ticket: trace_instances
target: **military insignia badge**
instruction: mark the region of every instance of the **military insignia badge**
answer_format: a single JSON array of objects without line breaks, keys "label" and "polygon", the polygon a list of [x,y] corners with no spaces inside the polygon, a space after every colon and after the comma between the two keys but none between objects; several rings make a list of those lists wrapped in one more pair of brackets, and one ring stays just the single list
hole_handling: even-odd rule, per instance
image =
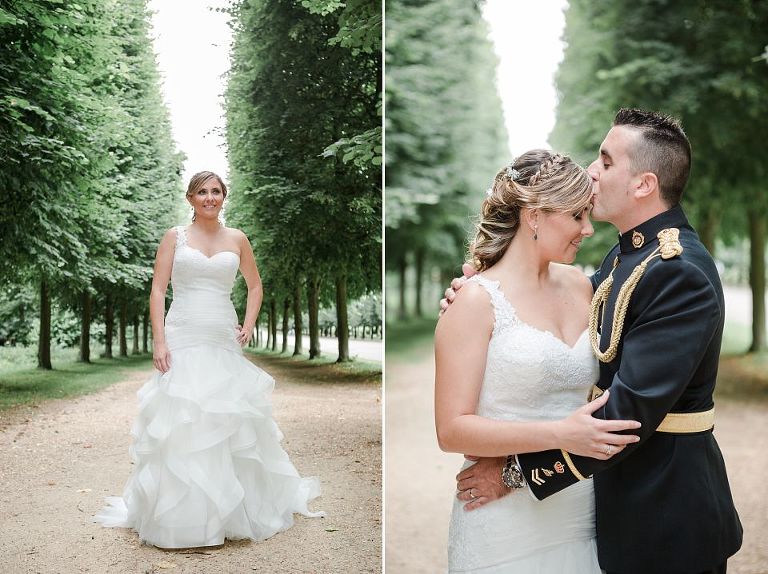
[{"label": "military insignia badge", "polygon": [[633,231],[632,238],[632,244],[634,248],[638,249],[644,245],[645,239],[642,233],[637,231]]},{"label": "military insignia badge", "polygon": [[561,461],[557,461],[554,465],[554,471],[560,474],[564,473],[564,466],[562,462]]},{"label": "military insignia badge", "polygon": [[543,471],[546,476],[549,477],[553,475],[554,474],[553,471],[550,470],[546,468],[542,468]]}]

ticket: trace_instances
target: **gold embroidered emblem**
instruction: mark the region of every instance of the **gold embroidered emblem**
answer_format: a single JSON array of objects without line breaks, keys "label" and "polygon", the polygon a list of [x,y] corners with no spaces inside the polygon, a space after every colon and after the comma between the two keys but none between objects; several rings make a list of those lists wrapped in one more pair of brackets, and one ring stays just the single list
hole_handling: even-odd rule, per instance
[{"label": "gold embroidered emblem", "polygon": [[542,468],[542,470],[547,477],[553,476],[554,472],[546,468]]},{"label": "gold embroidered emblem", "polygon": [[642,233],[637,231],[633,231],[632,240],[632,244],[634,248],[638,249],[644,245],[645,239]]},{"label": "gold embroidered emblem", "polygon": [[554,469],[557,473],[561,474],[565,471],[563,463],[561,461],[557,461],[554,465]]}]

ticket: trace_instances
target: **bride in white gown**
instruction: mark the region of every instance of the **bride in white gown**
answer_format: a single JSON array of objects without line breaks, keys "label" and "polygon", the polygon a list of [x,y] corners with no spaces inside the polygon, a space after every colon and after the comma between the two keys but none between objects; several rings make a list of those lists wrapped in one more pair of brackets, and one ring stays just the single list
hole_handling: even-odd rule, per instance
[{"label": "bride in white gown", "polygon": [[[606,395],[584,406],[588,391],[598,378],[598,365],[585,332],[592,291],[590,282],[578,269],[559,263],[572,263],[582,239],[593,232],[589,217],[592,182],[586,171],[564,156],[545,150],[532,150],[499,172],[484,202],[477,233],[470,251],[479,274],[468,280],[438,324],[435,337],[436,365],[435,411],[438,440],[443,450],[485,457],[506,457],[506,487],[499,475],[498,488],[524,490],[524,480],[546,480],[546,476],[524,477],[518,473],[513,455],[555,448],[604,460],[638,438],[613,432],[639,426],[632,421],[601,421],[590,415],[607,400]],[[586,480],[539,503],[529,492],[516,492],[488,503],[468,491],[469,511],[461,500],[455,498],[449,533],[449,571],[490,574],[523,573],[600,574],[596,551],[592,481]],[[561,472],[555,469],[541,469],[543,473]]]},{"label": "bride in white gown", "polygon": [[[94,519],[107,527],[133,527],[142,541],[165,549],[222,545],[225,538],[262,540],[293,525],[293,513],[322,517],[323,512],[310,512],[307,504],[321,493],[317,478],[301,478],[279,443],[284,438],[271,416],[272,377],[245,358],[240,347],[249,341],[262,299],[260,278],[249,242],[242,232],[219,225],[218,218],[227,189],[219,177],[211,172],[200,172],[191,179],[186,196],[196,212],[191,227],[170,229],[160,244],[155,265],[150,308],[153,330],[154,360],[157,371],[139,392],[139,413],[132,427],[133,443],[129,451],[135,466],[121,497],[108,497],[108,505]],[[229,295],[239,268],[248,284],[247,310],[241,329]],[[163,325],[164,300],[169,278],[173,287],[173,301]]]}]

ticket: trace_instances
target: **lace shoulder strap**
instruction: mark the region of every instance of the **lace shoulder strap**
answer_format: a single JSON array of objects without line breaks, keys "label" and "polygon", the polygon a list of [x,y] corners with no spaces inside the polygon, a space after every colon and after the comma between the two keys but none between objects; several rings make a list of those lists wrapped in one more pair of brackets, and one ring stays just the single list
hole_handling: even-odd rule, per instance
[{"label": "lace shoulder strap", "polygon": [[176,226],[176,248],[179,248],[181,246],[186,245],[187,241],[186,232],[184,226]]},{"label": "lace shoulder strap", "polygon": [[515,324],[517,320],[515,309],[506,298],[500,288],[500,282],[486,278],[479,274],[471,277],[468,281],[475,282],[482,286],[489,294],[494,311],[494,326],[493,333],[495,334],[504,327]]}]

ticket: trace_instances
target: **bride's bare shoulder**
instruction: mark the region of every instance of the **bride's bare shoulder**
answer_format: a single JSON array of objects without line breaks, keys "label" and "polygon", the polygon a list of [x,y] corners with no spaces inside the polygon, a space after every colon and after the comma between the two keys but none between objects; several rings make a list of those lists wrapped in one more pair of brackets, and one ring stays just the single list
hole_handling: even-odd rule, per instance
[{"label": "bride's bare shoulder", "polygon": [[466,281],[462,287],[457,292],[455,298],[449,307],[444,313],[444,317],[459,318],[463,319],[472,318],[477,319],[486,317],[492,319],[492,307],[489,294],[485,288],[475,281]]},{"label": "bride's bare shoulder", "polygon": [[245,233],[241,230],[236,228],[230,227],[225,227],[224,229],[229,236],[236,240],[243,240],[248,241],[248,238]]}]

